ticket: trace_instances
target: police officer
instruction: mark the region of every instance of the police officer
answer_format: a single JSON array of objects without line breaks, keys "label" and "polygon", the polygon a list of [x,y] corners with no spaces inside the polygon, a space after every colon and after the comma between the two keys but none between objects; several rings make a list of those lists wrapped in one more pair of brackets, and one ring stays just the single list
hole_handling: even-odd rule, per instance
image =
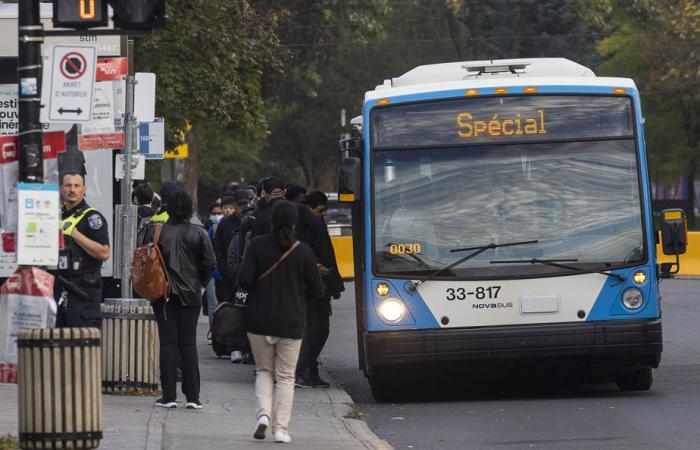
[{"label": "police officer", "polygon": [[59,255],[58,276],[56,282],[56,300],[58,304],[57,327],[78,327],[89,326],[100,327],[100,304],[102,300],[102,287],[101,266],[110,256],[108,225],[103,215],[85,202],[86,189],[85,178],[81,171],[68,171],[63,174],[60,190],[64,204],[62,211],[62,228],[64,236],[64,248]]}]

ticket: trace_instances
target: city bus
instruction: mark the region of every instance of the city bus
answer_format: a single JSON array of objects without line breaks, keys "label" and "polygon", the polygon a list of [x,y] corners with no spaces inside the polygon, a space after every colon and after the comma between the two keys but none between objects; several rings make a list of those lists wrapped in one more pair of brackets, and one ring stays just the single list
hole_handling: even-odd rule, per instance
[{"label": "city bus", "polygon": [[[453,371],[479,372],[514,367],[536,367],[542,370],[586,374],[617,383],[621,390],[648,390],[661,357],[662,337],[659,280],[675,274],[687,241],[685,215],[682,210],[663,210],[656,226],[651,206],[642,112],[638,90],[631,79],[598,77],[588,68],[563,58],[459,62],[420,66],[365,93],[362,116],[354,119],[353,137],[341,141],[339,200],[352,206],[359,362],[377,399],[389,398],[406,379],[420,373],[428,377],[442,368]],[[661,240],[665,254],[676,255],[676,263],[657,264],[655,244]]]}]

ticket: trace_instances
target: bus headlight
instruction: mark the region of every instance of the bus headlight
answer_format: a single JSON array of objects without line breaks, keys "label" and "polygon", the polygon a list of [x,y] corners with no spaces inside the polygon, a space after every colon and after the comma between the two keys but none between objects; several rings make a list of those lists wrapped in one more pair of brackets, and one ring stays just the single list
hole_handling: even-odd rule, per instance
[{"label": "bus headlight", "polygon": [[625,290],[622,295],[622,301],[625,307],[629,309],[635,310],[640,308],[643,302],[643,296],[642,291],[638,288],[634,287],[630,287]]},{"label": "bus headlight", "polygon": [[381,317],[388,322],[397,322],[403,318],[406,310],[405,306],[401,300],[394,298],[390,298],[380,303],[378,307],[378,311]]}]

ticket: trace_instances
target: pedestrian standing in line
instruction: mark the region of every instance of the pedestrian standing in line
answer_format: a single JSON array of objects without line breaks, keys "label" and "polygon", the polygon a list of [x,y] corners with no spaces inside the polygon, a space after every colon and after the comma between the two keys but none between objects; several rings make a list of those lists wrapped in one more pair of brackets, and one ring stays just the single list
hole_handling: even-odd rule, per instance
[{"label": "pedestrian standing in line", "polygon": [[86,191],[85,175],[81,169],[62,174],[60,190],[63,202],[62,215],[62,229],[64,236],[64,247],[59,253],[59,261],[56,273],[58,277],[54,287],[55,298],[58,305],[56,327],[100,327],[101,320],[100,305],[102,301],[102,283],[101,268],[103,263],[109,259],[110,251],[108,225],[104,217],[100,212],[88,205],[85,199]]},{"label": "pedestrian standing in line", "polygon": [[[210,328],[211,328],[213,317],[213,313],[219,303],[217,295],[216,284],[224,279],[220,269],[217,265],[214,270],[213,276],[208,283],[203,298],[203,312],[208,318]],[[217,202],[210,205],[207,219],[205,223],[208,235],[215,248],[215,235],[217,227],[220,222],[224,217],[221,204]],[[211,346],[211,340],[209,337],[208,342]]]},{"label": "pedestrian standing in line", "polygon": [[[185,191],[177,191],[169,196],[167,204],[168,220],[162,227],[158,245],[161,250],[171,284],[171,298],[152,302],[159,333],[160,343],[160,364],[162,397],[156,401],[156,406],[168,408],[177,408],[176,396],[176,371],[179,351],[182,370],[182,390],[186,397],[186,407],[190,409],[201,409],[200,395],[200,377],[196,344],[196,333],[201,301],[202,288],[206,286],[212,274],[215,263],[212,244],[205,230],[201,227],[190,223],[193,212],[192,200]],[[149,233],[148,242],[152,242],[154,236]],[[155,227],[148,230],[155,232]]]},{"label": "pedestrian standing in line", "polygon": [[155,215],[156,211],[151,207],[154,197],[154,192],[149,183],[143,182],[134,188],[132,192],[132,201],[138,208],[138,220],[140,221],[148,217]]},{"label": "pedestrian standing in line", "polygon": [[320,255],[316,254],[317,262],[324,286],[324,294],[319,300],[308,305],[306,326],[297,367],[295,386],[301,388],[329,388],[329,383],[321,378],[318,369],[318,358],[324,347],[330,332],[330,316],[332,315],[331,298],[338,299],[344,289],[344,285],[338,269],[335,255],[331,240],[324,220],[328,205],[328,198],[323,192],[313,191],[307,195],[308,208],[323,222],[323,227],[319,233]]},{"label": "pedestrian standing in line", "polygon": [[305,204],[306,200],[307,189],[301,186],[296,185],[292,184],[288,184],[285,189],[285,199],[292,202],[296,203],[300,203]]},{"label": "pedestrian standing in line", "polygon": [[313,252],[309,247],[296,239],[294,229],[297,219],[297,207],[289,202],[281,200],[276,202],[272,210],[272,232],[255,238],[250,241],[238,274],[238,284],[248,290],[247,313],[248,334],[256,362],[257,374],[255,385],[257,405],[254,439],[264,439],[266,430],[271,424],[275,442],[285,443],[291,441],[288,429],[293,407],[295,370],[305,327],[307,302],[321,297],[323,288]]}]

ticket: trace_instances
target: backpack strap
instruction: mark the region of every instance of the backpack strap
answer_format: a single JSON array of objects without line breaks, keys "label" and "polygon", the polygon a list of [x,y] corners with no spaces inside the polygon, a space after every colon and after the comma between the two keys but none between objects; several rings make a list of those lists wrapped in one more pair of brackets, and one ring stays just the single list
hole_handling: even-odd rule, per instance
[{"label": "backpack strap", "polygon": [[158,222],[155,227],[155,231],[153,241],[153,245],[157,245],[160,237],[163,226],[163,224],[162,222]]},{"label": "backpack strap", "polygon": [[293,250],[299,246],[300,241],[296,240],[292,245],[285,253],[280,256],[280,257],[273,265],[257,278],[256,282],[259,282],[267,276],[273,271],[277,268],[277,267]]}]

